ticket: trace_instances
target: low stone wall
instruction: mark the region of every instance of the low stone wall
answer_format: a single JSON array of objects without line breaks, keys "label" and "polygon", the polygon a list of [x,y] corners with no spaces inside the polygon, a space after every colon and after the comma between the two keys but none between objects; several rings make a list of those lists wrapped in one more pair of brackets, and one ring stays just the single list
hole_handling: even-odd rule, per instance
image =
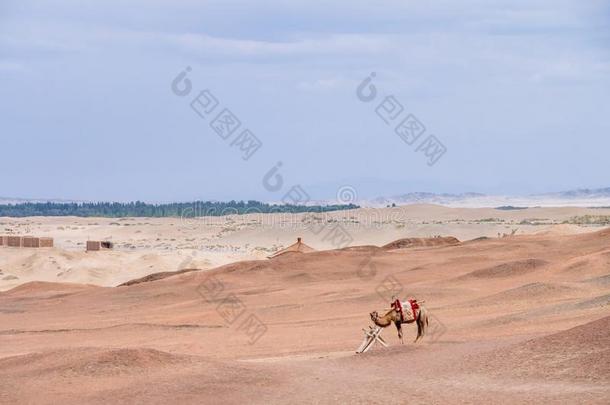
[{"label": "low stone wall", "polygon": [[54,242],[53,238],[47,237],[21,236],[8,235],[10,236],[0,236],[0,246],[16,247],[31,248],[52,247],[54,246]]},{"label": "low stone wall", "polygon": [[113,249],[114,245],[112,242],[106,241],[87,241],[86,246],[86,250],[88,251],[92,251],[109,250]]},{"label": "low stone wall", "polygon": [[87,241],[86,246],[86,250],[89,251],[99,251],[101,247],[101,243],[98,241]]},{"label": "low stone wall", "polygon": [[24,236],[22,239],[22,247],[31,248],[36,248],[40,247],[40,239],[36,237],[28,236]]},{"label": "low stone wall", "polygon": [[7,239],[7,246],[12,247],[22,247],[22,237],[20,236],[8,236]]}]

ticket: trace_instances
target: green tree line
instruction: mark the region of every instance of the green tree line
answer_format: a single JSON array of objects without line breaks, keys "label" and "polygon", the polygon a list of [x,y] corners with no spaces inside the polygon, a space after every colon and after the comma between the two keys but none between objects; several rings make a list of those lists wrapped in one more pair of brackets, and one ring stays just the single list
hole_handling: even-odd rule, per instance
[{"label": "green tree line", "polygon": [[314,212],[325,212],[358,208],[355,204],[341,205],[317,205],[313,206],[268,204],[253,200],[245,201],[216,202],[208,201],[200,201],[184,203],[151,204],[139,201],[126,203],[112,202],[68,203],[45,202],[10,204],[0,205],[0,217],[55,216],[103,217],[184,217],[217,216],[236,214],[261,213],[291,213]]}]

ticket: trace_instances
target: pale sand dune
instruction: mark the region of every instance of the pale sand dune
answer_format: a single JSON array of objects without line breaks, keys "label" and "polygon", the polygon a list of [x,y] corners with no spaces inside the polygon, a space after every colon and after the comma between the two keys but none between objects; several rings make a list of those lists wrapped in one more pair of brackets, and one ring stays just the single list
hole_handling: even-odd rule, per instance
[{"label": "pale sand dune", "polygon": [[[115,286],[132,279],[155,273],[191,268],[207,269],[241,260],[263,259],[272,253],[293,243],[301,236],[310,247],[321,250],[336,248],[329,234],[333,226],[340,225],[349,235],[351,246],[368,245],[382,246],[401,238],[428,238],[438,235],[455,237],[461,241],[482,237],[498,238],[498,234],[538,234],[560,235],[592,231],[596,227],[561,224],[573,217],[587,215],[610,215],[610,209],[563,208],[533,208],[522,210],[500,210],[489,208],[470,209],[421,204],[394,208],[364,209],[317,214],[267,214],[186,219],[173,218],[96,218],[56,217],[0,218],[0,224],[6,234],[49,236],[55,239],[55,249],[0,248],[0,291],[31,281],[51,281],[85,283],[107,286]],[[116,244],[113,252],[84,253],[87,239],[112,241]]]},{"label": "pale sand dune", "polygon": [[[608,403],[610,399],[609,339],[610,285],[604,281],[610,274],[610,267],[605,259],[610,245],[610,229],[567,235],[541,234],[479,240],[457,245],[384,250],[373,246],[279,256],[271,260],[254,260],[232,263],[207,271],[194,271],[123,287],[104,287],[62,283],[32,282],[0,294],[0,403],[149,403],[407,403]],[[431,314],[430,331],[420,344],[411,343],[416,331],[412,325],[405,326],[407,344],[400,346],[393,326],[382,333],[391,346],[386,349],[377,347],[362,356],[353,353],[363,337],[360,329],[370,324],[369,311],[387,308],[393,291],[386,289],[388,277],[397,282],[402,297],[414,296],[424,301]],[[234,322],[225,318],[228,296],[238,299],[244,312]],[[255,342],[243,322],[254,314],[265,326]],[[566,266],[585,263],[566,271]]]}]

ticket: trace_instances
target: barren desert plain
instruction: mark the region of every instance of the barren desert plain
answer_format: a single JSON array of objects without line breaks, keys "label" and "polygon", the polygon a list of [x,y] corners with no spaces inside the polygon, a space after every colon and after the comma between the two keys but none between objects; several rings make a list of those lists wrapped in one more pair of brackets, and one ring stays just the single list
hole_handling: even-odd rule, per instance
[{"label": "barren desert plain", "polygon": [[[0,234],[54,237],[54,248],[0,248],[0,404],[193,403],[325,403],[350,404],[461,403],[610,403],[610,246],[609,209],[565,207],[504,210],[489,208],[450,208],[433,205],[413,205],[395,208],[350,210],[321,214],[269,214],[198,218],[87,218],[65,217],[0,218]],[[375,346],[363,355],[354,353],[364,337],[361,329],[373,324],[368,313],[388,309],[392,295],[424,301],[431,318],[425,338],[413,344],[417,327],[405,324],[405,344],[401,345],[393,325],[381,332],[389,347]],[[295,242],[297,236],[316,251],[308,253],[291,252],[268,260],[270,254]],[[84,252],[86,240],[112,240],[113,251]],[[347,242],[338,247],[332,232],[339,227],[345,232]]]}]

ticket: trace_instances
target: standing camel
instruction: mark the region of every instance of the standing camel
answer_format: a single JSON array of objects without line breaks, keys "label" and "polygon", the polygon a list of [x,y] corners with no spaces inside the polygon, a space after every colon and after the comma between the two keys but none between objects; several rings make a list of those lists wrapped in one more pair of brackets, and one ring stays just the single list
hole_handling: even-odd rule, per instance
[{"label": "standing camel", "polygon": [[[404,344],[402,329],[402,324],[407,324],[416,322],[418,329],[417,336],[414,342],[416,342],[425,335],[429,322],[428,317],[428,313],[425,307],[421,304],[417,304],[418,308],[415,312],[412,317],[406,317],[400,305],[392,304],[393,308],[381,317],[376,310],[370,313],[371,320],[378,326],[385,328],[386,327],[393,323],[396,326],[401,343]],[[405,305],[406,309],[411,313],[414,311],[407,305]]]}]

